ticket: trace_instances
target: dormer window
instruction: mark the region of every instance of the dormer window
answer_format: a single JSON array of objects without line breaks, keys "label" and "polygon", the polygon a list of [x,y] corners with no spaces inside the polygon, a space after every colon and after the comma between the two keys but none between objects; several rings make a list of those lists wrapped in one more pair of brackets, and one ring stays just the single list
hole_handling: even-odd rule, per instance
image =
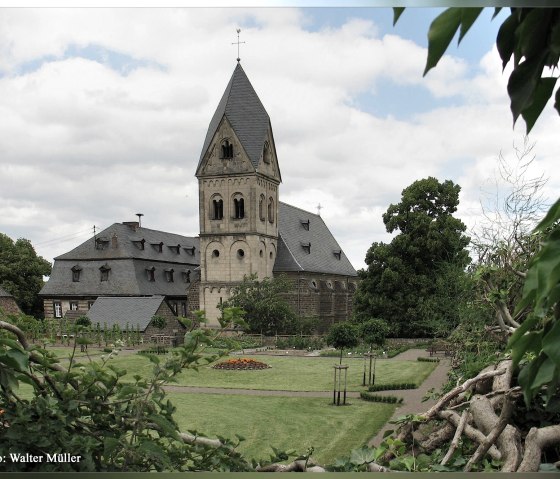
[{"label": "dormer window", "polygon": [[109,240],[106,238],[96,238],[95,241],[95,248],[98,250],[102,250],[107,249],[109,244]]},{"label": "dormer window", "polygon": [[149,267],[151,268],[146,268],[146,270],[147,280],[150,282],[154,282],[155,280],[155,267]]},{"label": "dormer window", "polygon": [[234,197],[233,201],[234,211],[234,218],[236,219],[240,219],[244,218],[244,198],[239,194],[238,194]]},{"label": "dormer window", "polygon": [[111,269],[109,265],[107,263],[99,268],[100,270],[100,281],[103,282],[108,281],[109,279],[109,274]]},{"label": "dormer window", "polygon": [[310,220],[308,219],[306,220],[301,220],[301,224],[304,229],[308,231],[309,231],[310,227]]},{"label": "dormer window", "polygon": [[184,270],[182,274],[183,282],[188,283],[192,282],[190,278],[191,272],[190,270]]},{"label": "dormer window", "polygon": [[341,258],[342,250],[335,250],[337,251],[333,251],[333,253],[335,257],[337,260],[341,260]]},{"label": "dormer window", "polygon": [[152,247],[158,252],[163,252],[163,242],[159,242],[161,243],[151,243]]},{"label": "dormer window", "polygon": [[180,248],[181,248],[180,244],[178,245],[169,246],[169,247],[174,253],[179,254],[180,254]]},{"label": "dormer window", "polygon": [[79,265],[76,265],[71,268],[72,272],[72,281],[75,282],[79,282],[82,269]]},{"label": "dormer window", "polygon": [[221,158],[226,159],[232,159],[233,157],[233,144],[228,141],[227,139],[222,142],[221,147]]},{"label": "dormer window", "polygon": [[194,256],[195,254],[195,247],[193,246],[191,247],[187,247],[183,248],[189,255]]},{"label": "dormer window", "polygon": [[144,250],[145,248],[145,239],[141,239],[139,240],[132,240],[133,244],[140,250]]},{"label": "dormer window", "polygon": [[310,254],[311,252],[311,243],[302,243],[302,247],[307,254]]},{"label": "dormer window", "polygon": [[165,275],[167,282],[173,282],[174,280],[173,273],[174,275],[174,270],[172,269],[166,269],[165,271]]}]

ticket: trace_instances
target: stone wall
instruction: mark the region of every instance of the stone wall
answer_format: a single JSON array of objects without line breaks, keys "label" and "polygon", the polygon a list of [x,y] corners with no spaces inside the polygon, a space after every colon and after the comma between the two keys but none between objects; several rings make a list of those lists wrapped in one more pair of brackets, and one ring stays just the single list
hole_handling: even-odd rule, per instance
[{"label": "stone wall", "polygon": [[166,324],[164,328],[160,329],[155,327],[150,323],[143,333],[144,341],[150,341],[151,336],[157,335],[174,336],[180,338],[182,338],[186,330],[173,313],[167,304],[164,301],[156,313],[156,316],[160,316],[166,319]]},{"label": "stone wall", "polygon": [[353,277],[314,273],[293,272],[295,273],[282,273],[282,275],[289,279],[293,286],[292,291],[284,296],[299,317],[319,319],[318,333],[325,333],[334,323],[350,319],[352,311],[352,302],[357,283],[357,278]]}]

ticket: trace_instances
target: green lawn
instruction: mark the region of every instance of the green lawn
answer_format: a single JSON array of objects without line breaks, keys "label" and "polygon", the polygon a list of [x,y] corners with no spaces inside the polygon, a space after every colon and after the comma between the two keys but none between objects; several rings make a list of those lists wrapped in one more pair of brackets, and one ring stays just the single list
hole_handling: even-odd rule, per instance
[{"label": "green lawn", "polygon": [[[333,365],[338,363],[333,358],[301,357],[251,356],[255,359],[266,363],[273,367],[265,370],[239,371],[216,370],[209,366],[201,366],[198,371],[186,370],[178,375],[176,384],[190,386],[297,391],[327,391],[332,389],[334,377]],[[437,363],[391,360],[377,360],[376,377],[376,384],[391,383],[414,383],[420,385],[436,366]],[[151,374],[152,364],[142,355],[133,354],[114,357],[112,363],[126,369],[129,375],[136,374],[147,377]],[[349,359],[344,362],[349,365],[348,374],[348,390],[362,390],[363,359]],[[159,356],[163,360],[165,356]]]},{"label": "green lawn", "polygon": [[247,458],[267,459],[272,452],[270,445],[282,450],[295,449],[297,453],[305,453],[308,447],[312,446],[316,449],[312,457],[320,464],[332,463],[336,458],[348,455],[351,450],[368,442],[392,415],[396,405],[370,403],[357,399],[350,399],[351,405],[337,407],[330,404],[329,398],[302,398],[201,394],[169,393],[169,397],[177,409],[175,416],[182,430],[196,430],[210,437],[218,435],[235,439],[235,433],[246,438],[239,449]]}]

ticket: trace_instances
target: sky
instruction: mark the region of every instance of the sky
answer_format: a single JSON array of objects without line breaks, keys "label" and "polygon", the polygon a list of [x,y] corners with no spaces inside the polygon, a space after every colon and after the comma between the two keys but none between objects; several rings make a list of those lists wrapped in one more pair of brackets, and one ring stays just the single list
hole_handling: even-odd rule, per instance
[{"label": "sky", "polygon": [[[381,217],[391,203],[399,202],[402,190],[416,180],[430,176],[457,183],[462,187],[457,215],[472,229],[481,226],[481,201],[493,194],[498,155],[514,160],[515,147],[523,146],[525,127],[521,120],[513,128],[506,88],[509,67],[504,72],[493,41],[507,11],[491,21],[493,9],[487,9],[457,49],[455,42],[438,66],[424,77],[429,23],[442,9],[408,8],[394,28],[391,8],[1,8],[0,13],[0,231],[13,239],[28,238],[47,261],[69,250],[113,223],[137,220],[136,213],[143,213],[142,226],[189,236],[198,235],[198,184],[194,175],[208,125],[237,63],[237,27],[241,29],[240,61],[271,119],[281,172],[280,200],[315,213],[320,203],[322,217],[356,269],[363,268],[366,251],[374,241],[391,241]],[[556,152],[560,151],[560,119],[550,103],[531,133],[530,142],[535,144],[531,174],[549,177],[543,194],[552,203],[560,190],[560,169],[554,166]]]}]

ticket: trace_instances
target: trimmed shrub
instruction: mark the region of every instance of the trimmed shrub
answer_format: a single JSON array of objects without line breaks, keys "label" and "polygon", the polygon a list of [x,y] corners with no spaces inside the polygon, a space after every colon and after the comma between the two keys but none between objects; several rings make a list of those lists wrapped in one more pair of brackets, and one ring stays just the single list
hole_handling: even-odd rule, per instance
[{"label": "trimmed shrub", "polygon": [[395,396],[389,395],[391,396],[383,396],[370,394],[366,392],[361,392],[359,397],[363,400],[370,402],[390,403],[393,404],[400,404],[403,402],[403,398],[399,398]]},{"label": "trimmed shrub", "polygon": [[422,362],[440,362],[440,360],[439,358],[435,358],[431,357],[432,358],[424,357],[419,357],[418,356],[417,361]]},{"label": "trimmed shrub", "polygon": [[415,389],[419,386],[413,383],[395,383],[393,384],[383,384],[373,385],[369,386],[368,391],[371,392],[389,390],[396,390]]}]

